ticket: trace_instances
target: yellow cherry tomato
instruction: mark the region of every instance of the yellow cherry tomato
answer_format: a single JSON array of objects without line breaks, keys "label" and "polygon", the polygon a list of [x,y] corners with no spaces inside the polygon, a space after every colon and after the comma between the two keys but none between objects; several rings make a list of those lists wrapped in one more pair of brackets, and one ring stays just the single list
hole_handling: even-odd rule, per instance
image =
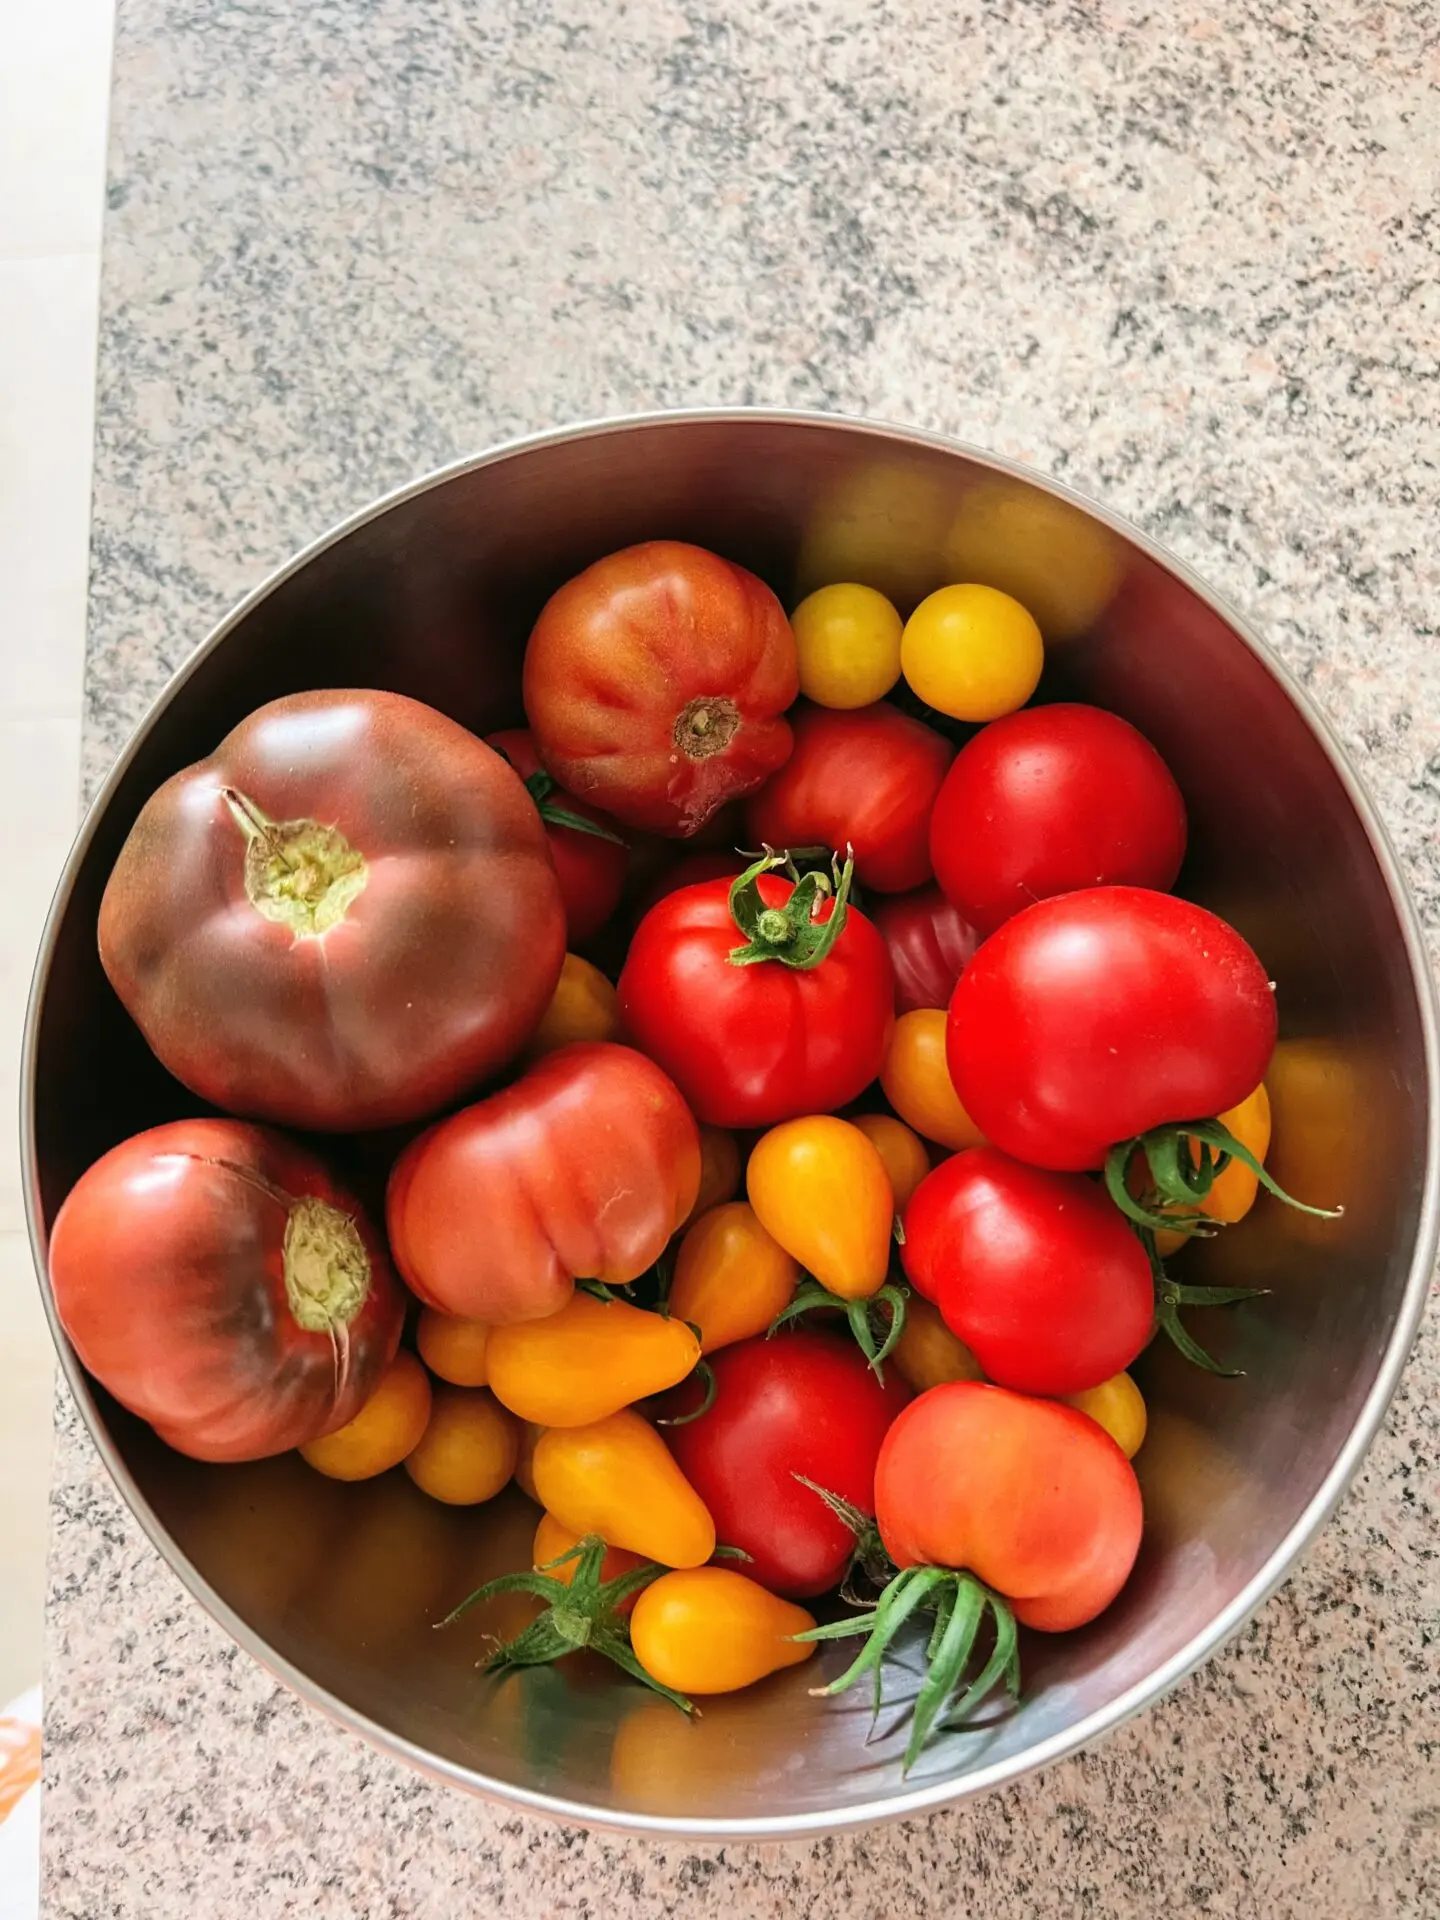
[{"label": "yellow cherry tomato", "polygon": [[923,1142],[913,1129],[889,1114],[871,1113],[855,1116],[851,1123],[869,1139],[880,1155],[890,1181],[896,1213],[902,1213],[919,1184],[931,1170],[930,1159]]},{"label": "yellow cherry tomato", "polygon": [[700,1343],[683,1318],[644,1310],[619,1299],[606,1301],[579,1290],[561,1310],[543,1318],[492,1327],[487,1352],[490,1388],[498,1401],[520,1419],[550,1428],[584,1426],[677,1384],[692,1371],[700,1355]]},{"label": "yellow cherry tomato", "polygon": [[974,583],[945,586],[923,600],[905,625],[901,654],[904,677],[914,692],[931,707],[954,718],[977,723],[992,721],[1024,706],[1036,689],[1044,662],[1041,632],[1032,615],[1017,601],[995,588]]},{"label": "yellow cherry tomato", "polygon": [[513,1477],[519,1446],[519,1423],[484,1389],[469,1389],[445,1385],[434,1390],[432,1415],[422,1440],[404,1462],[406,1471],[421,1490],[444,1504],[461,1506],[476,1505],[495,1497]]},{"label": "yellow cherry tomato", "polygon": [[421,1441],[431,1414],[432,1393],[428,1377],[416,1357],[402,1349],[395,1357],[371,1397],[348,1423],[298,1449],[308,1465],[330,1478],[351,1482],[375,1477],[402,1462]]},{"label": "yellow cherry tomato", "polygon": [[545,1430],[543,1426],[530,1422],[521,1422],[517,1456],[513,1477],[523,1493],[536,1504],[540,1504],[533,1477],[533,1458],[539,1439]]},{"label": "yellow cherry tomato", "polygon": [[880,700],[899,679],[902,621],[890,601],[872,587],[844,582],[819,588],[800,603],[790,618],[797,646],[800,692],[818,705],[833,709],[856,709]]},{"label": "yellow cherry tomato", "polygon": [[688,1695],[720,1694],[741,1689],[781,1669],[802,1663],[816,1651],[813,1642],[798,1642],[792,1637],[815,1626],[814,1617],[800,1606],[776,1596],[741,1573],[715,1566],[665,1574],[641,1592],[631,1617],[631,1643],[638,1661],[656,1681]]},{"label": "yellow cherry tomato", "polygon": [[420,1315],[416,1331],[416,1341],[421,1357],[432,1374],[452,1384],[469,1388],[488,1384],[487,1348],[490,1329],[486,1322],[443,1314],[428,1307]]},{"label": "yellow cherry tomato", "polygon": [[907,1302],[903,1330],[891,1356],[896,1368],[909,1385],[919,1392],[954,1381],[980,1381],[985,1377],[971,1350],[948,1327],[937,1309],[930,1302],[912,1292]]},{"label": "yellow cherry tomato", "polygon": [[709,1210],[688,1229],[677,1253],[669,1300],[671,1316],[700,1327],[702,1354],[766,1331],[791,1300],[802,1274],[798,1261],[775,1241],[746,1201],[731,1201]]},{"label": "yellow cherry tomato", "polygon": [[1106,1431],[1128,1458],[1133,1458],[1143,1444],[1147,1428],[1147,1409],[1141,1392],[1129,1374],[1122,1371],[1094,1388],[1065,1397],[1066,1403],[1085,1413]]},{"label": "yellow cherry tomato", "polygon": [[716,1543],[715,1526],[706,1506],[683,1475],[659,1434],[639,1414],[627,1409],[584,1427],[547,1429],[535,1447],[532,1476],[541,1505],[574,1535],[597,1534],[608,1543],[670,1567],[700,1567],[712,1557]]},{"label": "yellow cherry tomato", "polygon": [[[1206,1198],[1197,1204],[1200,1211],[1221,1224],[1234,1224],[1244,1218],[1255,1204],[1259,1190],[1258,1177],[1241,1162],[1234,1160],[1216,1177]],[[1271,1105],[1266,1087],[1262,1084],[1240,1104],[1217,1117],[1263,1166],[1271,1145],[1272,1124]],[[1161,1231],[1156,1236],[1157,1251],[1165,1258],[1182,1248],[1189,1236],[1173,1231]],[[1137,1177],[1143,1187],[1145,1171],[1143,1160],[1138,1158]],[[1198,1148],[1191,1142],[1192,1158],[1198,1163]]]},{"label": "yellow cherry tomato", "polygon": [[946,1056],[946,1011],[939,1009],[915,1009],[897,1019],[881,1070],[881,1088],[901,1118],[927,1139],[954,1151],[984,1143],[982,1135],[963,1107],[951,1081]]},{"label": "yellow cherry tomato", "polygon": [[844,1299],[868,1298],[886,1283],[890,1258],[895,1205],[885,1165],[875,1146],[856,1126],[833,1116],[821,1115],[786,1121],[767,1132],[753,1149],[747,1169],[747,1191],[756,1216],[773,1238],[828,1290]]},{"label": "yellow cherry tomato", "polygon": [[[532,1554],[532,1564],[535,1571],[547,1571],[556,1579],[568,1587],[573,1581],[579,1560],[574,1559],[555,1564],[562,1556],[578,1546],[582,1537],[565,1528],[553,1515],[546,1513],[541,1516],[535,1532]],[[646,1564],[642,1556],[617,1547],[607,1547],[601,1563],[601,1580],[607,1582]],[[622,1615],[630,1612],[634,1604],[634,1596],[620,1605]]]},{"label": "yellow cherry tomato", "polygon": [[610,1041],[616,1037],[619,1027],[618,998],[615,987],[597,967],[579,955],[567,952],[550,1005],[532,1035],[526,1051],[529,1060],[576,1041]]},{"label": "yellow cherry tomato", "polygon": [[739,1191],[742,1174],[742,1161],[739,1146],[733,1134],[725,1130],[702,1124],[699,1128],[701,1148],[701,1179],[695,1203],[682,1227],[688,1227],[712,1208],[733,1198]]}]

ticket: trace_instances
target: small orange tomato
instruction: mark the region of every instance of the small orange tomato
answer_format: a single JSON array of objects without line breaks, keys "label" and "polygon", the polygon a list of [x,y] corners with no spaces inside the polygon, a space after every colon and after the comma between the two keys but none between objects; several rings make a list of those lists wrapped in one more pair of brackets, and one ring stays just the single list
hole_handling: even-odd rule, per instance
[{"label": "small orange tomato", "polygon": [[[535,1533],[532,1554],[534,1571],[547,1571],[563,1584],[570,1585],[573,1581],[577,1565],[576,1559],[555,1564],[565,1554],[579,1546],[581,1538],[566,1528],[550,1514],[542,1514]],[[621,1548],[607,1547],[601,1563],[600,1575],[602,1582],[608,1582],[647,1563],[641,1556]],[[619,1605],[622,1616],[632,1610],[637,1596],[632,1596]]]},{"label": "small orange tomato", "polygon": [[740,1189],[742,1170],[740,1149],[734,1135],[726,1130],[702,1124],[699,1129],[701,1148],[701,1180],[695,1203],[683,1226],[688,1226],[712,1208],[733,1198]]},{"label": "small orange tomato", "polygon": [[743,1574],[715,1566],[665,1574],[641,1592],[630,1620],[632,1647],[641,1665],[658,1682],[688,1695],[720,1694],[741,1689],[781,1669],[802,1663],[814,1653],[814,1642],[798,1642],[792,1637],[815,1626],[814,1617],[801,1607],[776,1596]]},{"label": "small orange tomato", "polygon": [[353,1482],[374,1477],[399,1464],[420,1443],[431,1414],[432,1393],[427,1373],[414,1356],[404,1349],[398,1351],[372,1396],[348,1423],[298,1449],[308,1464],[329,1478]]},{"label": "small orange tomato", "polygon": [[427,1307],[421,1312],[416,1331],[416,1342],[421,1358],[434,1376],[455,1385],[469,1387],[484,1386],[488,1381],[487,1352],[489,1325],[482,1321],[444,1314]]},{"label": "small orange tomato", "polygon": [[431,1417],[421,1442],[405,1460],[405,1469],[417,1486],[434,1499],[450,1505],[476,1505],[495,1497],[514,1474],[519,1444],[519,1425],[486,1389],[467,1389],[446,1385],[435,1389]]},{"label": "small orange tomato", "polygon": [[617,993],[613,985],[597,967],[577,954],[566,953],[555,992],[525,1050],[528,1061],[575,1041],[610,1041],[616,1038],[619,1026]]},{"label": "small orange tomato", "polygon": [[793,1297],[801,1272],[798,1261],[774,1240],[746,1201],[733,1201],[717,1206],[700,1217],[686,1233],[677,1254],[669,1301],[671,1316],[700,1328],[702,1353],[766,1332]]},{"label": "small orange tomato", "polygon": [[[1234,1224],[1244,1218],[1254,1205],[1259,1193],[1259,1178],[1241,1162],[1233,1159],[1214,1181],[1206,1198],[1198,1203],[1198,1210],[1220,1224]],[[1266,1087],[1262,1084],[1242,1102],[1217,1117],[1263,1166],[1271,1145],[1272,1124],[1271,1105]],[[1168,1230],[1157,1233],[1157,1250],[1163,1259],[1182,1248],[1189,1236]],[[1141,1185],[1144,1177],[1144,1162],[1140,1159],[1138,1167]],[[1191,1153],[1198,1165],[1198,1148],[1191,1142]]]},{"label": "small orange tomato", "polygon": [[912,1292],[907,1302],[903,1329],[891,1357],[902,1378],[918,1392],[955,1380],[983,1380],[983,1373],[971,1350],[948,1327],[937,1309],[928,1301]]},{"label": "small orange tomato", "polygon": [[946,1059],[947,1013],[942,1009],[916,1009],[897,1019],[880,1075],[885,1096],[902,1119],[927,1139],[954,1150],[984,1144],[984,1138],[965,1110],[952,1084]]},{"label": "small orange tomato", "polygon": [[769,1130],[754,1147],[746,1173],[750,1204],[769,1234],[827,1289],[843,1299],[866,1298],[885,1284],[889,1267],[895,1204],[884,1162],[874,1144],[854,1125],[831,1115],[816,1115],[785,1122]]},{"label": "small orange tomato", "polygon": [[533,1481],[533,1461],[535,1449],[544,1427],[532,1422],[521,1422],[518,1452],[513,1478],[524,1494],[538,1505],[540,1500]]},{"label": "small orange tomato", "polygon": [[889,1114],[869,1113],[855,1116],[852,1122],[870,1141],[880,1155],[890,1182],[897,1214],[902,1214],[915,1190],[931,1170],[931,1162],[924,1143],[913,1129]]},{"label": "small orange tomato", "polygon": [[678,1384],[691,1372],[700,1356],[700,1343],[683,1318],[644,1310],[619,1299],[606,1301],[578,1291],[562,1309],[543,1318],[493,1327],[488,1346],[489,1385],[499,1402],[520,1418],[547,1427],[584,1426]]},{"label": "small orange tomato", "polygon": [[1093,1388],[1065,1397],[1065,1403],[1086,1414],[1106,1431],[1128,1458],[1133,1458],[1144,1442],[1148,1424],[1148,1416],[1144,1398],[1131,1376],[1122,1371]]},{"label": "small orange tomato", "polygon": [[536,1445],[532,1474],[541,1505],[574,1535],[598,1534],[604,1541],[670,1567],[700,1567],[712,1557],[716,1541],[714,1524],[707,1508],[682,1474],[660,1436],[639,1414],[627,1409],[585,1427],[547,1429]]}]

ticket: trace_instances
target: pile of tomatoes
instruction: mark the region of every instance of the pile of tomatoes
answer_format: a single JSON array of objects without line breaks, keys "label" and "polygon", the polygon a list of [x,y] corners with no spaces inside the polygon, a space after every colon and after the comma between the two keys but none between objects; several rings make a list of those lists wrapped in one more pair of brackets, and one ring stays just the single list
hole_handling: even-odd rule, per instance
[{"label": "pile of tomatoes", "polygon": [[[1127,1370],[1159,1328],[1206,1365],[1178,1310],[1221,1295],[1170,1280],[1164,1254],[1245,1215],[1265,1175],[1276,998],[1262,963],[1229,925],[1172,893],[1186,849],[1185,804],[1158,752],[1122,718],[1078,703],[1029,706],[1045,663],[1041,630],[1022,605],[987,585],[947,586],[902,618],[877,591],[839,583],[786,611],[762,581],[712,552],[659,541],[606,557],[556,592],[537,619],[524,659],[525,726],[481,738],[395,693],[315,691],[264,706],[147,802],[109,879],[98,928],[106,975],[162,1064],[212,1111],[122,1141],[82,1177],[56,1219],[49,1258],[59,1313],[82,1362],[113,1396],[184,1453],[222,1463],[298,1449],[319,1473],[357,1481],[399,1468],[436,1501],[481,1506],[514,1480],[541,1510],[532,1564],[496,1584],[532,1594],[537,1616],[492,1664],[525,1665],[589,1645],[684,1705],[806,1659],[823,1637],[868,1636],[844,1686],[919,1612],[932,1629],[911,1747],[1018,1674],[1017,1629],[1074,1629],[1115,1599],[1140,1549],[1143,1400]],[[363,1196],[384,1171],[383,1223]]]}]

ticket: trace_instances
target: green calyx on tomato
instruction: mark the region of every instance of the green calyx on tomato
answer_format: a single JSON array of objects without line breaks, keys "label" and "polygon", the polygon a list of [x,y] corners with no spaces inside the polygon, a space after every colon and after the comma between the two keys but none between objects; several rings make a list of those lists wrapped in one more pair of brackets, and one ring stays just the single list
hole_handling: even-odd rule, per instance
[{"label": "green calyx on tomato", "polygon": [[[792,1470],[792,1478],[818,1496],[829,1510],[852,1534],[854,1543],[849,1564],[839,1586],[839,1596],[849,1604],[869,1610],[874,1604],[874,1597],[894,1575],[896,1568],[885,1549],[876,1521],[850,1501],[800,1472]],[[863,1581],[870,1590],[869,1597],[861,1597],[856,1585]]]},{"label": "green calyx on tomato", "polygon": [[[904,1330],[908,1288],[889,1282],[867,1297],[843,1299],[814,1279],[804,1279],[792,1299],[769,1326],[767,1338],[791,1321],[817,1309],[843,1311],[852,1334],[876,1376],[881,1377],[881,1365],[893,1352]],[[884,1310],[885,1317],[879,1340],[872,1309]]]},{"label": "green calyx on tomato", "polygon": [[1147,1227],[1140,1227],[1139,1235],[1151,1265],[1155,1289],[1155,1324],[1170,1340],[1182,1357],[1203,1370],[1222,1378],[1238,1378],[1243,1376],[1244,1369],[1226,1367],[1197,1342],[1180,1320],[1180,1310],[1185,1307],[1215,1307],[1233,1305],[1266,1295],[1270,1289],[1181,1284],[1172,1279],[1158,1253],[1153,1232]]},{"label": "green calyx on tomato", "polygon": [[[744,966],[774,959],[795,970],[810,970],[820,965],[831,952],[845,927],[854,871],[854,853],[848,847],[843,867],[837,855],[832,857],[830,877],[816,869],[798,876],[790,897],[782,907],[766,906],[757,884],[760,876],[782,867],[796,873],[790,854],[766,848],[763,855],[734,880],[729,893],[730,912],[746,943],[734,948],[728,956],[731,965]],[[833,910],[823,923],[814,917],[819,901],[833,894]]]},{"label": "green calyx on tomato", "polygon": [[368,881],[367,861],[338,828],[309,819],[275,821],[246,795],[231,787],[223,788],[222,800],[245,839],[244,884],[248,901],[264,919],[289,927],[296,940],[318,938],[340,923]]},{"label": "green calyx on tomato", "polygon": [[577,832],[626,848],[628,844],[621,836],[599,823],[563,806],[555,804],[549,797],[556,789],[557,783],[547,771],[537,770],[525,779],[524,784],[535,803],[542,820],[548,824],[565,827]]},{"label": "green calyx on tomato", "polygon": [[[1242,1163],[1274,1197],[1294,1209],[1326,1220],[1341,1217],[1344,1208],[1325,1209],[1296,1200],[1278,1184],[1255,1155],[1218,1119],[1164,1125],[1112,1147],[1103,1170],[1107,1189],[1118,1207],[1135,1225],[1152,1232],[1168,1230],[1194,1236],[1209,1237],[1220,1223],[1198,1208],[1232,1160]],[[1137,1153],[1143,1153],[1149,1170],[1150,1193],[1137,1200],[1126,1183]],[[1158,1211],[1162,1207],[1182,1209],[1178,1212]]]}]

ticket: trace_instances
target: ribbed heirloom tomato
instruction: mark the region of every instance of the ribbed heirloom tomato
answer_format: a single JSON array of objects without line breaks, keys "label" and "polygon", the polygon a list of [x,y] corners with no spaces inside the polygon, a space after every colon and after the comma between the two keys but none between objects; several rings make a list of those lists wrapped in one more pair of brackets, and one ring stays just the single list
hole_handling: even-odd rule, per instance
[{"label": "ribbed heirloom tomato", "polygon": [[875,899],[869,906],[870,915],[885,942],[895,976],[897,1016],[914,1011],[947,1007],[958,979],[976,950],[980,936],[936,884],[908,892]]}]

